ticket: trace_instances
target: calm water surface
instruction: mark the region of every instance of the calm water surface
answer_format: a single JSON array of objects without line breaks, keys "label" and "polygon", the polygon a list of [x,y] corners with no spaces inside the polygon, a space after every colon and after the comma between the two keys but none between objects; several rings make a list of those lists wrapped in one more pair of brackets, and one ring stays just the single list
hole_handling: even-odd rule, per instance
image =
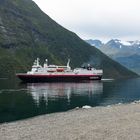
[{"label": "calm water surface", "polygon": [[135,100],[140,100],[140,77],[135,79],[119,80],[109,80],[97,81],[78,83],[39,83],[21,84],[20,82],[12,81],[5,79],[0,79],[0,123],[11,121],[28,118],[34,116],[56,112],[65,111],[78,107],[81,107],[85,105],[96,106],[103,106],[120,103],[126,103],[131,102]]}]

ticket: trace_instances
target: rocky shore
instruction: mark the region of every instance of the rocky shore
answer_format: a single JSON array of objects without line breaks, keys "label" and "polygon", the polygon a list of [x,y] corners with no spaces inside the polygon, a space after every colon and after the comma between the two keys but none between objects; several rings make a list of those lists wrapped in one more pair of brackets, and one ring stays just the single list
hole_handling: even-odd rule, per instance
[{"label": "rocky shore", "polygon": [[138,103],[131,103],[131,104],[107,106],[108,107],[100,107],[76,109],[67,112],[57,113],[39,116],[29,119],[14,122],[8,123],[0,124],[0,140],[139,140],[140,138],[140,104]]}]

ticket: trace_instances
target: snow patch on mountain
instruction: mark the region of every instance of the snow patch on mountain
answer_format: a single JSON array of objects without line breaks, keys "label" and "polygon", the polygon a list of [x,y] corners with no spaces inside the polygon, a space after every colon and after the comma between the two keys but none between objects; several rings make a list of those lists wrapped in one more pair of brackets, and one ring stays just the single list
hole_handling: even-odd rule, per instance
[{"label": "snow patch on mountain", "polygon": [[[118,44],[121,44],[125,46],[130,46],[132,44],[128,41],[125,41],[117,39],[114,39],[114,42]],[[121,47],[120,46],[120,48],[121,48]]]},{"label": "snow patch on mountain", "polygon": [[138,40],[134,41],[133,40],[132,45],[140,45],[140,41]]},{"label": "snow patch on mountain", "polygon": [[131,46],[131,43],[128,41],[122,41],[121,39],[120,43],[126,46]]},{"label": "snow patch on mountain", "polygon": [[101,41],[96,39],[96,40],[89,39],[91,40],[86,40],[86,42],[93,46],[94,46],[100,49],[105,46],[109,46],[113,48],[124,49],[136,49],[134,50],[139,49],[140,49],[140,40],[131,41],[127,41],[116,39],[112,39],[105,43],[104,43]]},{"label": "snow patch on mountain", "polygon": [[96,44],[94,43],[92,43],[91,46],[96,46]]}]

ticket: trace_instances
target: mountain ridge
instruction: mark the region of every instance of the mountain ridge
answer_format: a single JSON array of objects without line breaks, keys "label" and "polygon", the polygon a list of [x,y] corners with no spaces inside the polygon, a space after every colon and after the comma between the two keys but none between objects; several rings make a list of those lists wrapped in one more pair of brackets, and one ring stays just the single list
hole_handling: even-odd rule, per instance
[{"label": "mountain ridge", "polygon": [[115,62],[94,47],[92,47],[81,39],[74,33],[64,28],[53,20],[47,15],[41,11],[37,5],[31,0],[2,0],[0,3],[0,75],[6,77],[15,76],[15,72],[25,72],[30,69],[30,67],[35,58],[38,57],[42,60],[48,59],[50,63],[61,64],[65,64],[68,58],[70,58],[72,63],[72,67],[80,66],[84,63],[89,63],[89,62],[97,68],[102,68],[104,71],[104,77],[111,78],[125,78],[138,76],[119,64]]},{"label": "mountain ridge", "polygon": [[114,60],[118,62],[126,67],[139,74],[140,74],[140,67],[138,61],[138,56],[140,61],[140,42],[139,40],[133,41],[124,41],[117,39],[112,39],[105,43],[103,43],[99,40],[101,42],[101,45],[100,46],[96,46],[99,45],[94,43],[96,43],[96,40],[92,40],[91,38],[90,42],[87,40],[86,40],[90,45],[95,44],[96,48],[97,48]]}]

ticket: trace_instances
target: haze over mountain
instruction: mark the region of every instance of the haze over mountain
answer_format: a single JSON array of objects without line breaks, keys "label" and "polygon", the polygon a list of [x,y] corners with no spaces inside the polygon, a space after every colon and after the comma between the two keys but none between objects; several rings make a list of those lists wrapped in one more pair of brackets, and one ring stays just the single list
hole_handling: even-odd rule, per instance
[{"label": "haze over mountain", "polygon": [[91,40],[86,40],[86,42],[87,42],[93,46],[97,47],[97,48],[110,57],[123,65],[128,68],[139,74],[140,74],[140,42],[139,40],[133,41],[123,41],[116,39],[112,39],[110,40],[106,43],[101,43],[103,42],[99,40],[95,40],[89,39]]},{"label": "haze over mountain", "polygon": [[132,77],[137,75],[119,64],[119,63],[115,62],[94,47],[91,46],[79,38],[75,33],[71,32],[59,25],[54,21],[47,15],[41,11],[37,5],[31,0],[0,0],[0,77],[6,77],[15,76],[15,72],[24,72],[28,70],[32,64],[33,60],[38,56],[42,60],[47,58],[50,63],[61,64],[66,64],[68,58],[72,59],[71,60],[71,64],[73,67],[78,66],[78,67],[85,63],[90,63],[97,68],[102,68],[104,71],[104,77],[109,78],[115,78]]}]

